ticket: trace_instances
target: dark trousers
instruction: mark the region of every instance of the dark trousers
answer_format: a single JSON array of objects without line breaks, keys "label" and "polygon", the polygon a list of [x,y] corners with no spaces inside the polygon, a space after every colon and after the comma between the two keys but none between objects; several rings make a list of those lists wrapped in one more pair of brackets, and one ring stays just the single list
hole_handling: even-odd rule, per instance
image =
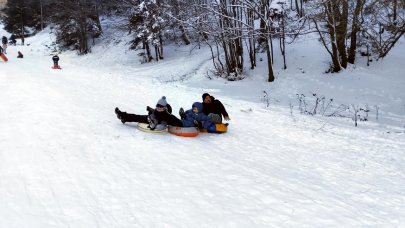
[{"label": "dark trousers", "polygon": [[[159,122],[163,121],[167,123],[168,125],[175,126],[183,127],[183,122],[175,116],[171,114],[165,113],[163,114],[165,115],[160,115],[155,112],[156,115],[155,116]],[[125,112],[121,112],[120,115],[121,119],[125,121],[123,122],[132,122],[145,123],[149,123],[148,119],[148,115],[142,115],[132,114]]]},{"label": "dark trousers", "polygon": [[176,126],[183,127],[183,125],[182,121],[172,114],[167,111],[160,112],[155,110],[153,113],[156,119],[160,122],[166,122],[168,126],[169,125],[172,126]]},{"label": "dark trousers", "polygon": [[148,120],[148,115],[143,115],[131,114],[124,112],[123,111],[120,115],[122,120],[124,120],[126,122],[134,122],[145,123],[149,123]]},{"label": "dark trousers", "polygon": [[175,116],[171,114],[171,115],[168,116],[166,120],[168,125],[173,126],[183,127],[183,122]]}]

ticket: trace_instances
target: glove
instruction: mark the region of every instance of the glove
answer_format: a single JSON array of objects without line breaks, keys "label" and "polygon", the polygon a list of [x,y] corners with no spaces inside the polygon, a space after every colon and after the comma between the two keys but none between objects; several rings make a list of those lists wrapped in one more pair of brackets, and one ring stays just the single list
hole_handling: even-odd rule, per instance
[{"label": "glove", "polygon": [[148,115],[151,115],[154,111],[154,109],[149,106],[147,106],[146,110],[148,111]]},{"label": "glove", "polygon": [[224,116],[224,118],[227,122],[228,121],[230,120],[229,116]]},{"label": "glove", "polygon": [[195,126],[196,127],[202,129],[203,127],[202,122],[195,120],[193,122]]}]

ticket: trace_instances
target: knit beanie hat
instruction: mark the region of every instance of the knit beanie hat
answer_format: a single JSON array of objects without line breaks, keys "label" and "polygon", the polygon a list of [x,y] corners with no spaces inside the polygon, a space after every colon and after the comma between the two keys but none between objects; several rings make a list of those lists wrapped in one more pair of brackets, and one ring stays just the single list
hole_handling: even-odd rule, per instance
[{"label": "knit beanie hat", "polygon": [[157,105],[156,103],[156,107],[166,107],[167,105],[166,97],[164,96],[162,96],[162,98],[158,100]]},{"label": "knit beanie hat", "polygon": [[210,96],[210,94],[206,93],[205,92],[202,96],[203,102],[204,100],[207,96]]}]

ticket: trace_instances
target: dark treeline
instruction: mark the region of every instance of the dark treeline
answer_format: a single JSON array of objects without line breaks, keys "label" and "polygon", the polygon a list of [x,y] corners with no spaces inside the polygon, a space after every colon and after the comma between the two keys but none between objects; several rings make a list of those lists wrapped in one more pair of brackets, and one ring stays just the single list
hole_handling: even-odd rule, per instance
[{"label": "dark treeline", "polygon": [[[316,33],[325,49],[330,55],[330,72],[338,72],[356,61],[358,53],[377,59],[385,57],[405,32],[405,1],[395,0],[288,0],[282,1],[258,0],[115,0],[9,0],[3,12],[6,16],[2,19],[6,30],[19,36],[26,36],[41,30],[46,26],[52,26],[57,35],[57,42],[60,46],[76,49],[80,55],[91,52],[91,42],[103,33],[100,23],[100,16],[118,16],[127,18],[127,30],[134,36],[128,48],[144,50],[143,57],[145,62],[164,60],[164,44],[168,42],[180,42],[186,45],[207,45],[211,50],[215,73],[230,80],[242,80],[246,68],[252,69],[256,68],[256,57],[259,52],[265,53],[268,70],[268,82],[274,81],[273,64],[275,58],[281,58],[285,70],[288,65],[286,58],[286,42],[292,42],[301,35]],[[274,56],[275,48],[279,48],[282,56]]]}]

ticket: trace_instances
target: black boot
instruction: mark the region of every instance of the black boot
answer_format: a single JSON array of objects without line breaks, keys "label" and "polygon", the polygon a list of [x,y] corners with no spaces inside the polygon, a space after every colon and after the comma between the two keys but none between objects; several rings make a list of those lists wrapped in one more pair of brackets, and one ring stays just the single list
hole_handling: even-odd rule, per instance
[{"label": "black boot", "polygon": [[118,107],[115,108],[115,112],[116,114],[118,119],[121,119],[121,112],[118,108]]},{"label": "black boot", "polygon": [[183,108],[180,108],[179,113],[180,117],[182,120],[186,119],[186,115]]},{"label": "black boot", "polygon": [[122,113],[118,108],[118,107],[115,108],[115,113],[116,113],[118,120],[119,118],[124,125],[125,121],[122,115]]}]

